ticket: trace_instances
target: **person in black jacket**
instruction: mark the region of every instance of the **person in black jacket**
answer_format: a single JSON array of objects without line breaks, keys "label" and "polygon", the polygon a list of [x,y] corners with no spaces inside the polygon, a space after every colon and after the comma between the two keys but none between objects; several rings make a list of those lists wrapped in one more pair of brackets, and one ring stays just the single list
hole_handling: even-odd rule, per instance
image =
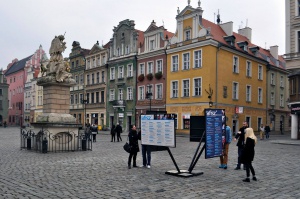
[{"label": "person in black jacket", "polygon": [[267,124],[266,123],[265,129],[265,133],[266,139],[269,139],[270,130],[270,126]]},{"label": "person in black jacket", "polygon": [[96,124],[92,124],[91,128],[90,126],[93,140],[93,142],[96,142],[96,136],[98,132],[98,130]]},{"label": "person in black jacket", "polygon": [[115,125],[112,125],[111,132],[110,131],[111,135],[111,142],[115,142],[115,136],[116,130]]},{"label": "person in black jacket", "polygon": [[133,157],[133,167],[137,167],[136,162],[137,153],[139,152],[138,139],[138,134],[136,130],[136,126],[134,125],[129,133],[128,138],[129,136],[129,144],[131,147],[130,153],[128,159],[128,169],[131,169],[131,160]]},{"label": "person in black jacket", "polygon": [[253,177],[252,180],[257,181],[257,178],[255,177],[255,173],[254,169],[252,165],[252,162],[254,158],[255,152],[254,148],[257,141],[257,140],[256,136],[255,136],[252,128],[248,128],[244,131],[246,131],[245,136],[245,145],[242,154],[241,158],[241,162],[245,165],[246,169],[246,179],[242,180],[245,182],[250,182],[250,170],[251,172]]},{"label": "person in black jacket", "polygon": [[117,123],[116,130],[117,135],[117,139],[118,143],[120,141],[122,141],[122,139],[120,135],[122,132],[122,128],[119,123]]},{"label": "person in black jacket", "polygon": [[[248,124],[245,120],[245,122],[243,122],[243,127],[240,128],[239,131],[236,135],[234,141],[239,140],[237,141],[238,153],[238,160],[237,167],[234,169],[237,170],[241,169],[241,154],[244,147],[244,141],[245,129],[248,128]],[[244,168],[245,170],[245,167]]]}]

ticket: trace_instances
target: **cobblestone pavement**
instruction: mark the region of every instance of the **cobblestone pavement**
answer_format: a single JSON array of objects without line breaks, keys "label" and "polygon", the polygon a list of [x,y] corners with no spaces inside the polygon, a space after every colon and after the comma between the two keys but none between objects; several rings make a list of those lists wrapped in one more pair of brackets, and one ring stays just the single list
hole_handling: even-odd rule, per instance
[{"label": "cobblestone pavement", "polygon": [[[127,161],[128,155],[122,148],[126,139],[124,133],[122,142],[111,143],[108,132],[101,132],[97,136],[97,141],[93,146],[93,151],[79,152],[50,153],[42,154],[20,149],[19,129],[12,127],[6,129],[2,127],[0,131],[0,198],[92,198],[182,198],[186,199],[195,198],[300,198],[300,145],[275,144],[276,140],[289,140],[288,136],[271,136],[270,140],[258,141],[256,148],[256,155],[253,163],[258,181],[252,181],[248,183],[242,182],[246,175],[244,170],[234,170],[237,157],[237,148],[233,142],[229,149],[229,164],[227,170],[219,169],[219,158],[205,159],[204,153],[194,169],[204,171],[203,175],[186,178],[165,175],[166,171],[176,169],[167,151],[153,152],[151,169],[143,168],[127,169]],[[177,136],[177,147],[170,149],[180,169],[188,169],[190,163],[196,150],[198,143],[194,142],[189,142],[189,138],[184,136]],[[137,163],[142,164],[141,153],[138,153]]]}]

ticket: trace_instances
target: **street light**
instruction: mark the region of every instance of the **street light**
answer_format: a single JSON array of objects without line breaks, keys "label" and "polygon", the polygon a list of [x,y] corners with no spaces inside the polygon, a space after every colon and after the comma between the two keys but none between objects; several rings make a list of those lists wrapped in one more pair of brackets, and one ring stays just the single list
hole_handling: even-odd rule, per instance
[{"label": "street light", "polygon": [[83,125],[87,124],[86,123],[86,105],[88,101],[87,99],[82,99],[81,103],[84,104],[84,124]]},{"label": "street light", "polygon": [[147,91],[146,94],[146,99],[149,99],[150,101],[150,112],[151,110],[151,105],[152,93]]}]

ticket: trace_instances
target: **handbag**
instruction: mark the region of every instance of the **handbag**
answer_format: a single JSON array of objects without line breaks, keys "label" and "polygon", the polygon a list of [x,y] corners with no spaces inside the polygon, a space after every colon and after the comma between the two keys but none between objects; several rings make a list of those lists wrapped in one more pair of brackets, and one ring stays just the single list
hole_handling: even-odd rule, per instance
[{"label": "handbag", "polygon": [[123,147],[124,150],[128,153],[130,153],[131,149],[131,147],[128,142],[128,138],[127,136],[127,140]]}]

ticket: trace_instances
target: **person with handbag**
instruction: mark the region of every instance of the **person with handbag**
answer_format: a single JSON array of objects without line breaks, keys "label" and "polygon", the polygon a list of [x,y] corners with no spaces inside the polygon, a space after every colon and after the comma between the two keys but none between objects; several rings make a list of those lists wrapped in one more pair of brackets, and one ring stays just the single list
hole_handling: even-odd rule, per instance
[{"label": "person with handbag", "polygon": [[131,148],[130,151],[128,159],[128,169],[131,169],[131,161],[133,158],[133,167],[137,167],[136,162],[137,153],[139,152],[138,139],[138,134],[136,130],[136,126],[134,124],[128,135],[129,140],[129,144]]},{"label": "person with handbag", "polygon": [[253,178],[252,176],[252,180],[257,181],[257,179],[255,175],[255,171],[252,165],[252,161],[254,160],[255,151],[254,148],[257,142],[257,137],[256,137],[252,128],[247,128],[245,131],[245,135],[244,144],[245,142],[244,148],[242,152],[241,158],[241,162],[245,165],[246,169],[246,179],[242,180],[245,182],[250,182],[250,171],[251,171]]}]

